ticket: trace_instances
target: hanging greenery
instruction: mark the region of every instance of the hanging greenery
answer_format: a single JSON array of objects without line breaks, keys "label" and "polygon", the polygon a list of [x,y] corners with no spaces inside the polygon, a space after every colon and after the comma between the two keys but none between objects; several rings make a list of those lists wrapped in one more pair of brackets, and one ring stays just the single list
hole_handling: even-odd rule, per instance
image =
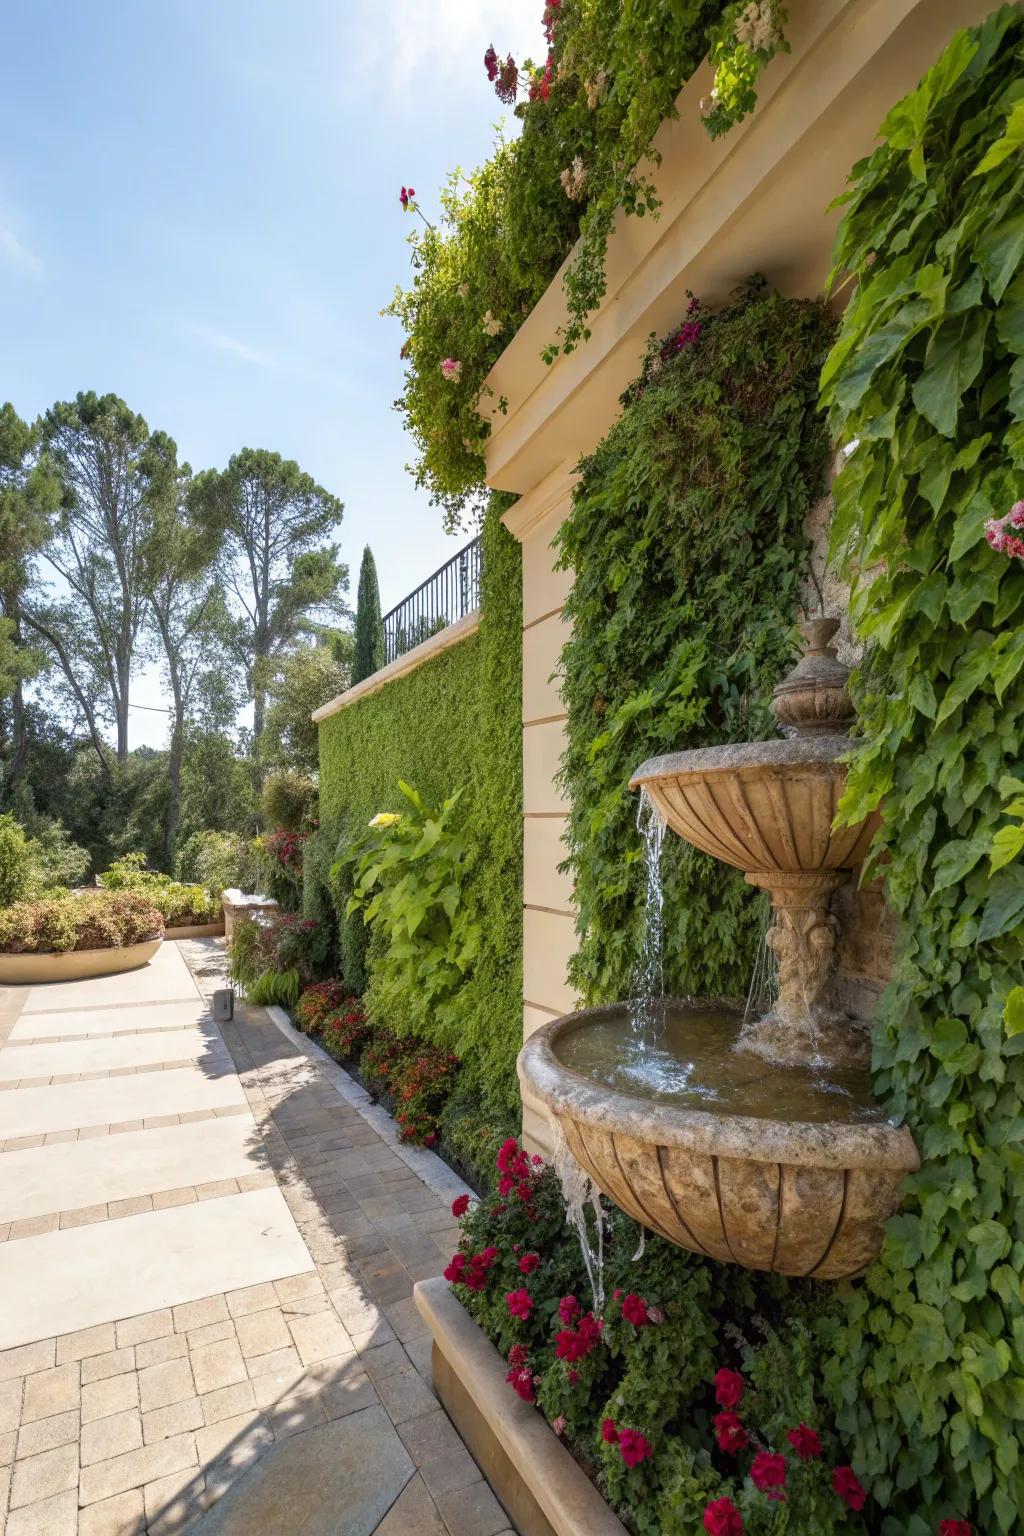
[{"label": "hanging greenery", "polygon": [[[575,884],[580,944],[570,973],[579,990],[595,1003],[628,997],[643,916],[641,840],[635,828],[636,800],[627,788],[632,771],[649,756],[675,749],[762,738],[774,729],[767,707],[772,687],[791,664],[808,554],[804,517],[823,491],[828,442],[817,404],[817,380],[834,328],[820,303],[785,300],[753,281],[727,308],[707,314],[694,301],[680,329],[649,353],[642,375],[626,395],[621,418],[582,467],[571,514],[559,534],[560,563],[575,573],[567,608],[573,631],[562,657],[568,740],[562,779],[572,806],[568,827],[569,859]],[[749,981],[761,922],[761,898],[732,870],[671,837],[663,853],[667,989],[676,994],[741,994]]]},{"label": "hanging greenery", "polygon": [[855,682],[866,745],[853,762],[844,809],[853,819],[880,805],[885,815],[876,860],[901,927],[895,978],[882,1000],[874,1061],[877,1092],[914,1131],[924,1164],[864,1285],[849,1291],[827,1371],[841,1426],[859,1471],[891,1516],[881,1527],[895,1536],[930,1536],[941,1518],[980,1533],[1019,1532],[1024,1498],[1019,1426],[1024,1415],[1024,1005],[1024,866],[1012,834],[1024,744],[1024,566],[1016,545],[1024,450],[1024,14],[1006,5],[980,27],[957,35],[918,89],[892,110],[881,130],[882,145],[855,170],[837,248],[838,269],[857,283],[822,381],[835,432],[855,447],[836,485],[835,541],[854,585],[853,614],[871,651]]}]

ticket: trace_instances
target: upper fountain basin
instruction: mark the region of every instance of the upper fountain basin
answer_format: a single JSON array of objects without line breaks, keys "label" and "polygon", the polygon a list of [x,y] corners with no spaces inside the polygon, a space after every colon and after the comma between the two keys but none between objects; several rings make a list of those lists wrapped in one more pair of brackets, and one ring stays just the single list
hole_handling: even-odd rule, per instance
[{"label": "upper fountain basin", "polygon": [[879,821],[876,815],[852,827],[833,825],[847,774],[842,760],[855,744],[843,732],[818,732],[803,736],[677,752],[650,759],[635,771],[629,787],[644,789],[670,829],[702,851],[749,874],[798,873],[856,868],[864,861]]}]

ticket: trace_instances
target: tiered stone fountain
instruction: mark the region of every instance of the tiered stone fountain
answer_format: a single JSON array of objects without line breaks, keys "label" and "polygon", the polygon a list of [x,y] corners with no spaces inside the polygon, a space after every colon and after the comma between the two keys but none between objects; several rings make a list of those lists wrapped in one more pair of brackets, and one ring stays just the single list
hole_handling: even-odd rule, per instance
[{"label": "tiered stone fountain", "polygon": [[552,1112],[574,1157],[600,1190],[642,1224],[686,1248],[719,1260],[823,1280],[854,1276],[878,1254],[885,1221],[899,1205],[901,1179],[920,1164],[910,1132],[887,1122],[870,1093],[868,1033],[837,1006],[839,922],[831,907],[832,895],[864,861],[876,826],[874,818],[852,827],[834,827],[854,718],[844,668],[830,643],[839,625],[833,618],[805,624],[806,654],[774,693],[773,712],[790,734],[782,739],[668,754],[641,765],[630,786],[643,789],[670,829],[701,850],[741,870],[772,898],[772,920],[766,939],[778,962],[778,996],[764,1017],[750,1019],[721,1004],[665,1001],[642,1010],[628,1004],[585,1010],[547,1024],[525,1044],[519,1066],[523,1082]]}]

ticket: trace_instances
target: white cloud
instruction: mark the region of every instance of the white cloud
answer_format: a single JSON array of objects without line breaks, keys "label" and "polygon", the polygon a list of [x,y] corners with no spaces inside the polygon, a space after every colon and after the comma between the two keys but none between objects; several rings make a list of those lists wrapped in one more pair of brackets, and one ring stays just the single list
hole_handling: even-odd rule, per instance
[{"label": "white cloud", "polygon": [[265,354],[222,332],[199,324],[190,323],[187,328],[191,334],[209,348],[227,353],[253,366],[269,366],[270,360]]},{"label": "white cloud", "polygon": [[38,257],[23,242],[9,225],[0,222],[0,260],[31,276],[38,277],[42,272],[42,264]]},{"label": "white cloud", "polygon": [[517,59],[542,57],[546,49],[540,21],[540,5],[523,5],[520,0],[478,0],[472,5],[463,0],[392,0],[384,6],[377,0],[355,0],[350,11],[345,35],[346,75],[371,84],[375,92],[398,93],[417,88],[426,108],[430,95],[449,83],[464,84],[469,70],[483,71],[483,54],[491,41],[501,55],[511,52]]}]

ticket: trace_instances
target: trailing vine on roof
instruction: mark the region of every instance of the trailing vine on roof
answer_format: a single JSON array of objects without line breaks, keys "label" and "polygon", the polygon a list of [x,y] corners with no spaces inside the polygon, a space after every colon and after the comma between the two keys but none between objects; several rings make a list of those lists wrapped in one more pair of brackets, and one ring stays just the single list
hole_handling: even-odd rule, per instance
[{"label": "trailing vine on roof", "polygon": [[856,446],[836,484],[835,542],[854,585],[853,616],[871,649],[854,685],[867,744],[853,762],[844,807],[851,818],[884,806],[877,864],[901,926],[896,974],[882,1002],[874,1059],[876,1089],[914,1131],[924,1163],[864,1285],[851,1291],[827,1371],[842,1431],[875,1498],[892,1511],[883,1532],[930,1536],[939,1520],[965,1520],[976,1533],[1019,1532],[1024,1489],[1019,1430],[1024,1413],[1024,863],[1011,833],[1024,741],[1024,564],[1006,544],[1024,475],[1024,13],[1006,5],[978,28],[958,34],[917,90],[893,108],[881,130],[882,144],[854,173],[837,249],[838,268],[857,284],[822,380],[835,431]]}]

